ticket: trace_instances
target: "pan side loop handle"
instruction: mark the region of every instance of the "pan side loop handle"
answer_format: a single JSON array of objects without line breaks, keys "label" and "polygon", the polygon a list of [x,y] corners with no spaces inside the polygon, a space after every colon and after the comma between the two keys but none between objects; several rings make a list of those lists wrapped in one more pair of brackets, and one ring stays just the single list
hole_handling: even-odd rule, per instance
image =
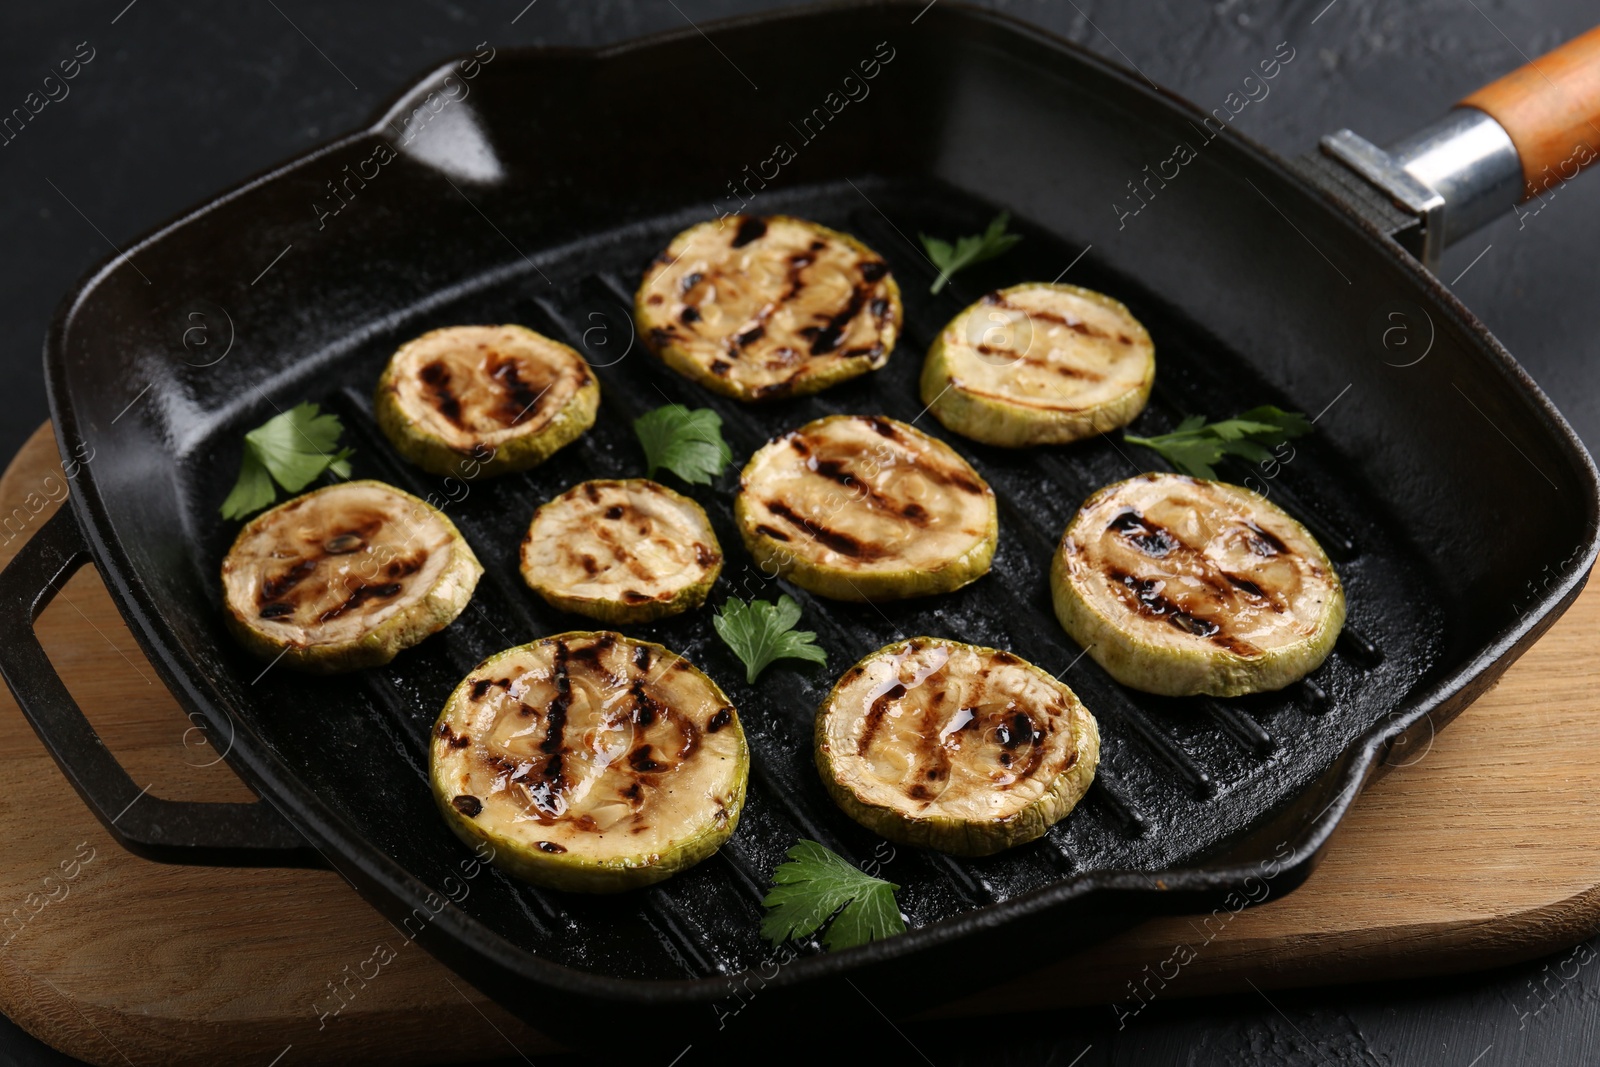
[{"label": "pan side loop handle", "polygon": [[161,862],[227,866],[325,866],[320,857],[269,803],[177,802],[150,795],[150,786],[138,786],[104,744],[67,689],[38,640],[33,624],[65,582],[91,558],[72,509],[63,506],[26,542],[0,575],[0,670],[17,703],[74,788],[113,837],[131,852]]},{"label": "pan side loop handle", "polygon": [[1517,149],[1524,178],[1524,199],[1529,199],[1577,175],[1579,171],[1600,156],[1600,27],[1595,28],[1464,98],[1459,105],[1486,112],[1503,127]]}]

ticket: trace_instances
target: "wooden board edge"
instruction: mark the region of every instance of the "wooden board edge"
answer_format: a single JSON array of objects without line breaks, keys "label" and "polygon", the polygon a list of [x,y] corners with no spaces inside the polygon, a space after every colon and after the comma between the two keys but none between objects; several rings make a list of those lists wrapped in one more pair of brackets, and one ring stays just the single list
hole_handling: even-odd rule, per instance
[{"label": "wooden board edge", "polygon": [[[1248,965],[1254,984],[1269,990],[1372,981],[1375,968],[1391,979],[1409,979],[1507,965],[1560,951],[1590,937],[1600,925],[1600,885],[1580,893],[1523,911],[1477,920],[1404,924],[1365,931],[1367,943],[1355,949],[1341,932],[1252,938],[1249,934],[1213,944],[1169,980],[1158,975],[1172,947],[1167,944],[1172,919],[1159,919],[1122,934],[1099,948],[1117,947],[1121,966],[1147,952],[1161,998],[1188,998],[1249,989],[1242,970]],[[0,970],[10,976],[0,990],[27,988],[26,996],[6,997],[0,1006],[17,1024],[55,1047],[93,1063],[127,1063],[100,1024],[117,1032],[131,1053],[163,1063],[213,1062],[220,1049],[237,1056],[275,1055],[285,1024],[283,1019],[232,1021],[225,1024],[123,1011],[79,997],[0,958]],[[1143,1001],[1125,988],[1122,1001],[1108,1000],[1105,969],[1084,964],[1113,965],[1090,949],[1028,975],[1027,986],[1050,989],[1049,1000],[1021,995],[996,996],[993,990],[935,1011],[940,1018],[1078,1006],[1137,1007]],[[0,499],[30,492],[46,494],[45,505],[31,515],[29,535],[59,506],[47,478],[64,479],[49,422],[37,428],[0,479]],[[308,1062],[354,1062],[359,1048],[337,1039],[320,1048],[307,1046]],[[418,1046],[419,1062],[441,1062],[454,1051]],[[0,538],[0,562],[10,559],[25,538]],[[406,1027],[403,1019],[387,1020],[376,1011],[362,1025]],[[219,1041],[194,1060],[197,1034]],[[468,1052],[467,1059],[506,1054],[507,1049],[489,1047]],[[18,478],[34,478],[38,485],[18,484]]]}]

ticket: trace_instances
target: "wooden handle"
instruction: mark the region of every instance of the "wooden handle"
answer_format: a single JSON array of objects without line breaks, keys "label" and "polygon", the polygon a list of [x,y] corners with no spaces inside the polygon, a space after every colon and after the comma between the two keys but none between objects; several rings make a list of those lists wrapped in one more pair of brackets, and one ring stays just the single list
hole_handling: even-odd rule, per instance
[{"label": "wooden handle", "polygon": [[1506,129],[1518,151],[1525,179],[1525,196],[1530,197],[1576,175],[1581,168],[1600,157],[1600,26],[1467,96],[1461,103],[1488,113]]}]

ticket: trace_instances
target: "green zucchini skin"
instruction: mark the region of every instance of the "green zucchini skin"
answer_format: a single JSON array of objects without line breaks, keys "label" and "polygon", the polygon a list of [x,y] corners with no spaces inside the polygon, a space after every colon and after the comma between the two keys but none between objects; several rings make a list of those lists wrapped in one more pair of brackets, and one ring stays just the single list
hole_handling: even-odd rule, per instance
[{"label": "green zucchini skin", "polygon": [[[1147,405],[1155,374],[1154,345],[1145,329],[1119,301],[1094,291],[1060,283],[1025,283],[989,294],[960,312],[937,336],[925,360],[920,380],[921,397],[930,412],[948,429],[981,443],[1008,448],[1067,443],[1112,431],[1133,421]],[[1118,325],[1108,346],[1127,338],[1126,352],[1118,352],[1115,373],[1122,388],[1092,402],[1074,403],[1075,391],[1084,387],[1071,377],[1038,380],[1036,395],[1008,397],[1005,393],[977,388],[959,368],[956,347],[963,349],[960,359],[971,363],[969,336],[982,325],[982,317],[1001,307],[1026,317],[1035,337],[1041,329],[1062,332],[1052,321],[1006,304],[1011,300],[1049,301],[1048,293],[1107,312]],[[1013,381],[1007,388],[1017,389],[1015,367],[1021,356],[996,355],[1002,363],[1009,358]],[[1095,342],[1076,335],[1063,342],[1083,347]],[[1036,340],[1028,348],[1039,348]]]},{"label": "green zucchini skin", "polygon": [[[953,592],[988,573],[999,541],[998,513],[992,490],[965,459],[944,443],[898,421],[880,416],[835,415],[816,420],[775,439],[754,454],[742,472],[733,512],[744,544],[764,574],[781,576],[818,595],[849,602],[876,602]],[[865,505],[858,487],[874,485],[880,473],[894,465],[926,472],[917,490],[890,490],[894,504],[920,508],[937,525],[907,521],[894,539],[863,543],[858,558],[872,557],[864,565],[847,554],[826,549],[831,536],[850,536],[834,529]],[[781,475],[786,468],[817,470],[816,456],[828,452],[829,472],[809,481],[799,492],[816,496],[814,507],[784,498],[781,505],[801,518],[776,520],[763,479],[769,468]],[[957,545],[947,554],[925,556],[919,552],[931,534],[947,526],[959,530]],[[928,505],[937,494],[949,492],[952,504],[948,518]],[[866,518],[879,518],[889,500],[876,501],[880,514],[862,513]]]},{"label": "green zucchini skin", "polygon": [[[700,223],[678,234],[646,272],[635,295],[635,316],[644,345],[671,369],[715,393],[748,403],[813,394],[884,366],[896,345],[904,315],[900,288],[880,255],[853,236],[795,216],[735,216]],[[757,283],[729,262],[745,254],[769,254],[799,276],[813,269],[810,260],[825,256],[840,273],[850,274],[861,296],[856,312],[844,326],[852,338],[821,352],[815,338],[795,332],[787,314],[772,310],[793,307],[796,322],[812,323],[842,309],[831,304],[818,309],[807,302],[822,298],[814,285],[792,285],[785,291],[771,291],[760,307],[741,308],[718,333],[707,327],[702,305],[689,303],[690,296],[727,273],[739,293]],[[769,355],[787,348],[787,364],[782,371],[765,370]],[[733,344],[732,339],[753,325],[755,340]]]},{"label": "green zucchini skin", "polygon": [[[1300,680],[1320,666],[1333,649],[1347,614],[1345,593],[1331,562],[1309,531],[1267,499],[1243,487],[1170,474],[1148,474],[1103,488],[1090,497],[1067,527],[1051,563],[1050,582],[1054,610],[1065,631],[1116,680],[1133,689],[1168,696],[1205,695],[1227,697],[1277,690]],[[1290,555],[1314,588],[1292,614],[1304,635],[1269,648],[1222,643],[1216,639],[1130,625],[1128,615],[1094,594],[1090,567],[1081,562],[1082,545],[1095,536],[1106,512],[1119,506],[1129,490],[1156,487],[1161,492],[1218,494],[1227,505],[1268,531],[1283,550],[1273,556],[1287,563]],[[1229,573],[1271,593],[1266,576],[1240,567]],[[1158,567],[1134,575],[1134,580],[1162,580]],[[1186,601],[1176,607],[1194,610],[1209,625],[1213,616]],[[1223,637],[1227,636],[1226,616],[1219,616]]]},{"label": "green zucchini skin", "polygon": [[[400,456],[429,473],[469,480],[532,469],[584,434],[596,420],[600,398],[599,383],[580,354],[571,347],[521,326],[508,324],[494,327],[449,327],[424,334],[398,349],[381,375],[374,392],[374,413],[380,428]],[[578,384],[553,412],[543,412],[522,431],[512,427],[453,442],[407,407],[402,397],[402,378],[408,373],[407,360],[418,345],[442,345],[459,336],[465,346],[487,331],[498,331],[513,344],[529,345],[558,356]]]},{"label": "green zucchini skin", "polygon": [[[749,764],[748,746],[735,710],[718,685],[669,648],[607,631],[573,631],[508,649],[483,661],[457,686],[436,721],[430,740],[430,783],[437,808],[452,831],[469,846],[488,845],[493,864],[532,884],[573,893],[614,894],[658,883],[714,854],[735,832],[746,799]],[[456,732],[463,720],[455,712],[470,706],[476,691],[495,692],[494,679],[503,674],[515,677],[516,666],[533,649],[557,643],[572,648],[576,660],[597,646],[618,650],[611,666],[643,680],[644,686],[686,685],[703,698],[702,705],[686,713],[693,717],[701,740],[692,758],[700,759],[690,778],[658,778],[643,795],[654,800],[653,788],[670,792],[681,788],[706,805],[693,824],[672,833],[666,847],[638,851],[598,845],[586,853],[575,836],[548,822],[520,820],[507,827],[489,817],[492,811],[522,812],[521,807],[491,809],[490,804],[511,804],[494,798],[463,804],[461,766],[474,758],[481,742]],[[563,839],[571,846],[555,850],[540,846],[537,838]],[[548,714],[548,708],[534,707],[532,722]],[[564,763],[573,759],[571,746],[564,749]],[[632,765],[631,756],[617,766]]]},{"label": "green zucchini skin", "polygon": [[[255,517],[241,529],[223,565],[225,623],[235,639],[256,657],[307,673],[322,674],[340,673],[387,664],[401,652],[446,627],[467,607],[483,569],[472,549],[448,517],[424,501],[384,482],[358,480],[325,487],[296,497]],[[334,642],[288,643],[280,628],[261,619],[256,605],[245,606],[246,597],[254,595],[254,585],[248,591],[229,577],[242,548],[267,529],[295,511],[364,489],[381,491],[400,503],[409,516],[438,524],[449,534],[448,558],[423,597],[411,603],[356,639]],[[357,568],[363,575],[370,568],[375,580],[389,561],[380,556]]]},{"label": "green zucchini skin", "polygon": [[[963,856],[988,856],[1038,839],[1073,810],[1091,785],[1098,764],[1100,744],[1097,722],[1067,685],[1010,652],[925,635],[893,643],[864,658],[841,677],[820,706],[815,720],[814,755],[822,782],[834,802],[855,821],[890,840]],[[905,700],[918,700],[924,687],[943,685],[953,662],[967,697],[974,691],[975,664],[1007,674],[1009,690],[1024,688],[1043,703],[1020,709],[1014,701],[1004,708],[1000,725],[1023,710],[1039,730],[1056,748],[1041,765],[1042,787],[1028,803],[1010,807],[999,817],[978,816],[944,803],[943,791],[924,804],[915,791],[923,786],[913,766],[906,776],[914,781],[903,797],[894,792],[904,784],[873,777],[864,756],[869,743],[854,731],[854,722],[875,715],[873,705],[888,698],[906,715]],[[965,732],[952,720],[938,725],[939,740],[952,733],[965,742],[995,729],[990,711],[963,707],[957,713],[974,712],[976,729]],[[980,749],[966,766],[985,766],[992,752]],[[935,724],[922,723],[917,729],[923,737],[935,733]],[[861,688],[868,684],[870,702],[863,716]],[[928,657],[941,652],[948,657],[942,667],[928,668],[940,661]],[[876,675],[886,663],[895,667],[880,680]],[[940,780],[930,777],[929,793],[939,788]],[[955,774],[947,769],[943,778],[954,784]],[[954,759],[968,759],[960,748]],[[1002,799],[1000,786],[992,800]]]},{"label": "green zucchini skin", "polygon": [[[636,624],[654,621],[702,607],[722,570],[724,557],[708,517],[696,501],[648,479],[603,480],[582,482],[539,507],[521,546],[521,572],[526,583],[553,607],[613,625]],[[686,583],[672,581],[680,575],[662,575],[660,592],[645,593],[635,588],[644,583],[634,575],[627,590],[584,589],[586,575],[581,578],[569,557],[581,547],[581,532],[571,530],[570,521],[580,518],[593,527],[605,527],[609,543],[595,545],[595,553],[582,555],[594,567],[602,557],[617,554],[611,569],[623,562],[643,570],[652,564],[631,551],[638,540],[647,536],[637,524],[646,520],[656,538],[659,558],[662,541],[680,553],[679,566],[694,579]],[[654,497],[668,521],[660,522],[637,506],[641,500],[648,502]],[[556,527],[561,512],[568,512],[569,527]],[[587,509],[591,515],[571,514],[577,509]]]}]

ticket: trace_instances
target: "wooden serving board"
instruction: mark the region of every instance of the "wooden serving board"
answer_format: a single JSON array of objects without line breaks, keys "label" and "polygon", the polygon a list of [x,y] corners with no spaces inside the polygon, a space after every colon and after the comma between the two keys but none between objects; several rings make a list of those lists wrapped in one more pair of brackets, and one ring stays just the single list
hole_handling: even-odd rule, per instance
[{"label": "wooden serving board", "polygon": [[[46,1042],[92,1063],[111,1065],[245,1063],[335,1063],[413,1064],[534,1055],[559,1047],[499,1008],[399,934],[333,872],[196,868],[151,863],[120,850],[78,799],[5,691],[0,694],[0,913],[13,916],[0,935],[0,1010]],[[1298,892],[1242,912],[1160,919],[946,1010],[955,1014],[1116,1002],[1135,1010],[1134,986],[1172,996],[1442,973],[1513,962],[1565,948],[1600,928],[1600,809],[1593,783],[1600,750],[1600,585],[1596,583],[1490,693],[1363,795],[1343,823],[1322,865]],[[110,749],[157,795],[190,800],[249,800],[250,794],[189,723],[142,658],[92,567],[68,583],[38,623],[43,645]],[[0,480],[0,560],[6,562],[67,494],[47,425],[35,434]]]}]

